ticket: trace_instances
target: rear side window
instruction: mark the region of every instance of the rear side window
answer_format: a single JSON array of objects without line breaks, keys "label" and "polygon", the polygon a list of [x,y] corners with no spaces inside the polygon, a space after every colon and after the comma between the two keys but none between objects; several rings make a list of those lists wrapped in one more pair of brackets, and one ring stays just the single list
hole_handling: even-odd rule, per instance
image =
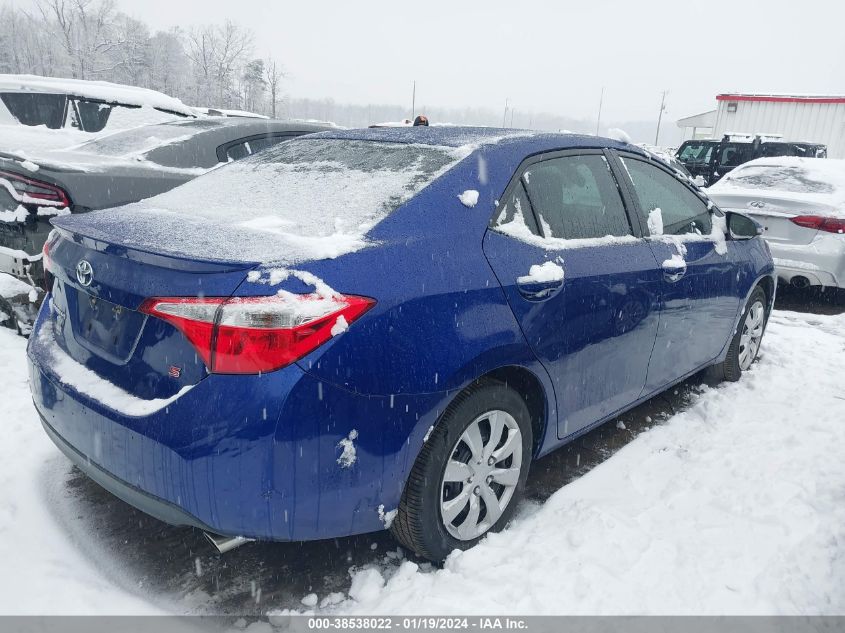
[{"label": "rear side window", "polygon": [[[711,230],[711,219],[707,204],[687,187],[670,174],[659,168],[644,161],[623,157],[622,161],[633,183],[634,189],[642,209],[649,217],[648,223],[652,233],[659,233],[654,227],[662,226],[662,233],[679,235],[688,233],[709,234]],[[654,216],[659,214],[659,222]]]},{"label": "rear side window", "polygon": [[240,160],[278,143],[293,138],[289,135],[283,135],[269,136],[254,138],[248,140],[244,140],[224,146],[217,152],[224,155],[220,157],[225,161],[231,161]]},{"label": "rear side window", "polygon": [[44,125],[51,129],[59,129],[64,125],[65,111],[67,100],[65,95],[57,94],[23,93],[2,93],[0,97],[6,107],[17,120],[24,125],[35,126]]},{"label": "rear side window", "polygon": [[734,167],[749,161],[753,158],[754,150],[753,146],[749,143],[734,143],[724,145],[720,148],[719,157],[719,163],[721,166]]},{"label": "rear side window", "polygon": [[526,170],[522,178],[531,204],[541,225],[542,232],[545,237],[568,239],[581,239],[631,235],[631,229],[616,182],[604,157],[600,155],[564,156],[532,165]]}]

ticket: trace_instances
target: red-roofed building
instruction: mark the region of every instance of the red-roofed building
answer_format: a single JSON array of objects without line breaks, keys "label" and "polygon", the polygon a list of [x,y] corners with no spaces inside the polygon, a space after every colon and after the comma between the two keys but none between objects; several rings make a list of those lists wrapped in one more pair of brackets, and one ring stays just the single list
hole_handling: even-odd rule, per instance
[{"label": "red-roofed building", "polygon": [[724,134],[781,135],[785,141],[801,141],[823,143],[828,146],[828,156],[832,158],[845,158],[845,96],[731,93],[723,93],[716,96],[717,107],[713,133],[713,138],[721,138]]}]

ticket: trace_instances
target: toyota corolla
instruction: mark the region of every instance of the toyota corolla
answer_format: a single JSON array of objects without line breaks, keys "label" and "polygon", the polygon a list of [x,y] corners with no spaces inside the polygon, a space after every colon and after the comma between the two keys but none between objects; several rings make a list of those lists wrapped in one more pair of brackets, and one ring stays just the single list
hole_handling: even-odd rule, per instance
[{"label": "toyota corolla", "polygon": [[31,390],[46,432],[71,461],[106,489],[158,519],[207,531],[223,551],[246,540],[289,541],[329,538],[389,529],[402,544],[435,561],[505,526],[514,511],[532,461],[704,368],[733,381],[753,365],[774,298],[773,263],[755,223],[741,214],[724,214],[686,179],[632,145],[594,137],[484,129],[421,128],[329,132],[296,139],[213,172],[160,196],[116,210],[59,217],[44,252],[48,291],[28,346]]}]

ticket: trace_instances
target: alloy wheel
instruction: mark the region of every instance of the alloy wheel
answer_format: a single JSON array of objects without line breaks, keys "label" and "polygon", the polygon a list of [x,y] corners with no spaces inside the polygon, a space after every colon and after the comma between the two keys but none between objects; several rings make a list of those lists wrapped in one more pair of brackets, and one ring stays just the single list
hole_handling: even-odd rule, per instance
[{"label": "alloy wheel", "polygon": [[763,333],[765,318],[765,309],[763,303],[758,300],[751,307],[745,319],[740,337],[739,350],[739,355],[738,355],[740,368],[744,371],[749,369],[758,352]]},{"label": "alloy wheel", "polygon": [[476,417],[464,431],[452,449],[442,477],[440,504],[441,519],[448,533],[458,540],[467,541],[479,537],[491,528],[502,515],[513,497],[519,481],[522,465],[522,434],[514,417],[504,410],[493,410]]}]

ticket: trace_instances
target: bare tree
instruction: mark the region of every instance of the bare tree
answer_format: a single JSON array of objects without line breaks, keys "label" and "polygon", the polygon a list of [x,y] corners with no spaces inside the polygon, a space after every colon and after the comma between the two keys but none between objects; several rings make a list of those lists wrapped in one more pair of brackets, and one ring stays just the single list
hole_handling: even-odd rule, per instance
[{"label": "bare tree", "polygon": [[54,24],[66,53],[71,61],[71,72],[75,78],[86,79],[114,70],[114,62],[108,60],[108,54],[126,43],[117,36],[116,15],[113,0],[36,0],[36,4],[45,22]]},{"label": "bare tree", "polygon": [[277,64],[274,58],[269,57],[264,65],[266,82],[270,97],[270,111],[272,118],[276,118],[277,114],[277,105],[279,102],[281,81],[286,76],[283,67]]}]

